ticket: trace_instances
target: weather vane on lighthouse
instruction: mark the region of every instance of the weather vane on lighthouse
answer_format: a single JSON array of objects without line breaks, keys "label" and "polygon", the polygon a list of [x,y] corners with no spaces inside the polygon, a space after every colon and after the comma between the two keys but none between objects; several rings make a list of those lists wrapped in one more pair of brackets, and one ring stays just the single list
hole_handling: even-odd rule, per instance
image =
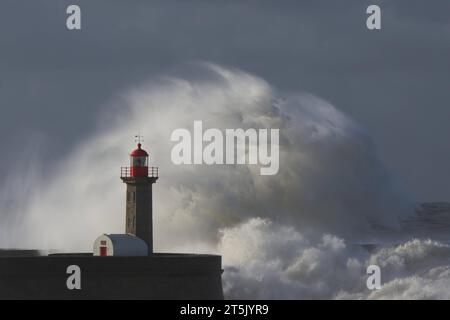
[{"label": "weather vane on lighthouse", "polygon": [[133,136],[135,137],[135,142],[138,142],[136,143],[140,144],[145,141],[143,140],[144,136],[140,134],[140,130],[137,135]]}]

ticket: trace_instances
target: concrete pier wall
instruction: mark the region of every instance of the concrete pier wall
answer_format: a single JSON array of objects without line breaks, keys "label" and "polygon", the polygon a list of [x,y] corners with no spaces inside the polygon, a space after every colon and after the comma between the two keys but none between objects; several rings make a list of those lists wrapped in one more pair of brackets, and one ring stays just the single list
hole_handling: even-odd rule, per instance
[{"label": "concrete pier wall", "polygon": [[[221,257],[213,255],[176,254],[156,254],[146,257],[94,257],[88,254],[64,254],[45,256],[27,256],[21,257],[17,256],[0,257],[0,299],[223,299],[221,276]],[[69,290],[66,284],[68,277],[67,268],[72,265],[79,266],[81,275],[81,290]]]}]

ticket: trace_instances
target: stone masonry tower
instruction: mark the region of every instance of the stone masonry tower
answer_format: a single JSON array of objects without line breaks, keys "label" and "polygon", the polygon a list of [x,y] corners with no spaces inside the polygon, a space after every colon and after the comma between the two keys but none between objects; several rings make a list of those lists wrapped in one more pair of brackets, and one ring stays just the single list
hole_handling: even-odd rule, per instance
[{"label": "stone masonry tower", "polygon": [[130,167],[121,167],[121,180],[127,185],[126,200],[126,233],[134,235],[143,240],[148,246],[149,255],[153,253],[153,238],[152,203],[152,186],[158,178],[158,168],[148,166],[148,153],[141,148],[140,142],[137,149],[131,152],[130,157]]}]

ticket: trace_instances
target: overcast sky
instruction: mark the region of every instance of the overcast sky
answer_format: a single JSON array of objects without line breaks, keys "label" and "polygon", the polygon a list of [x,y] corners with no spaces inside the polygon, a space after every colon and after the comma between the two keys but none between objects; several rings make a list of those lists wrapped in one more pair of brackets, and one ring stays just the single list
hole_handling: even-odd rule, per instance
[{"label": "overcast sky", "polygon": [[[373,138],[386,165],[420,201],[450,200],[450,147],[450,0],[399,0],[383,1],[348,0],[272,1],[99,1],[34,1],[0,0],[0,149],[0,178],[4,177],[16,164],[14,157],[24,157],[24,148],[37,142],[42,143],[44,161],[48,167],[95,130],[100,111],[110,106],[118,94],[154,75],[175,71],[186,63],[204,60],[239,68],[262,77],[281,90],[311,92],[327,100],[362,124]],[[82,12],[82,31],[68,31],[65,25],[67,5],[75,3],[81,6]],[[366,27],[366,9],[369,4],[379,4],[382,8],[382,31],[369,31]]]}]

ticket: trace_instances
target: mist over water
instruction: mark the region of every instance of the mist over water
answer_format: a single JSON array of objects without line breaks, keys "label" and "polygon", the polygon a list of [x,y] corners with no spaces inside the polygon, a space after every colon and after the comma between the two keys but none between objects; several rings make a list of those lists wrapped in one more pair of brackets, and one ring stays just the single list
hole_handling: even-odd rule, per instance
[{"label": "mist over water", "polygon": [[[123,233],[125,221],[125,187],[119,178],[120,167],[128,165],[128,154],[134,147],[130,137],[139,130],[145,136],[143,146],[149,153],[151,165],[160,167],[160,178],[154,188],[154,236],[156,251],[219,253],[223,255],[225,295],[232,298],[449,298],[450,273],[449,269],[450,247],[436,242],[413,240],[394,247],[386,247],[370,253],[354,243],[368,241],[381,241],[378,229],[398,231],[400,219],[412,214],[412,200],[397,186],[397,182],[379,160],[374,144],[361,126],[324,100],[308,94],[279,92],[262,79],[244,72],[204,63],[193,74],[153,78],[141,86],[127,91],[105,112],[96,134],[61,159],[49,176],[41,177],[35,159],[24,165],[30,169],[15,177],[1,189],[0,247],[12,247],[90,251],[95,238],[103,233]],[[202,120],[204,128],[280,129],[280,170],[276,176],[261,176],[258,165],[174,165],[171,161],[171,133],[177,128],[186,128],[192,132],[194,120]],[[370,292],[366,287],[366,266],[370,264],[378,264],[382,269],[383,289]],[[25,189],[28,195],[25,199],[19,196]]]}]

